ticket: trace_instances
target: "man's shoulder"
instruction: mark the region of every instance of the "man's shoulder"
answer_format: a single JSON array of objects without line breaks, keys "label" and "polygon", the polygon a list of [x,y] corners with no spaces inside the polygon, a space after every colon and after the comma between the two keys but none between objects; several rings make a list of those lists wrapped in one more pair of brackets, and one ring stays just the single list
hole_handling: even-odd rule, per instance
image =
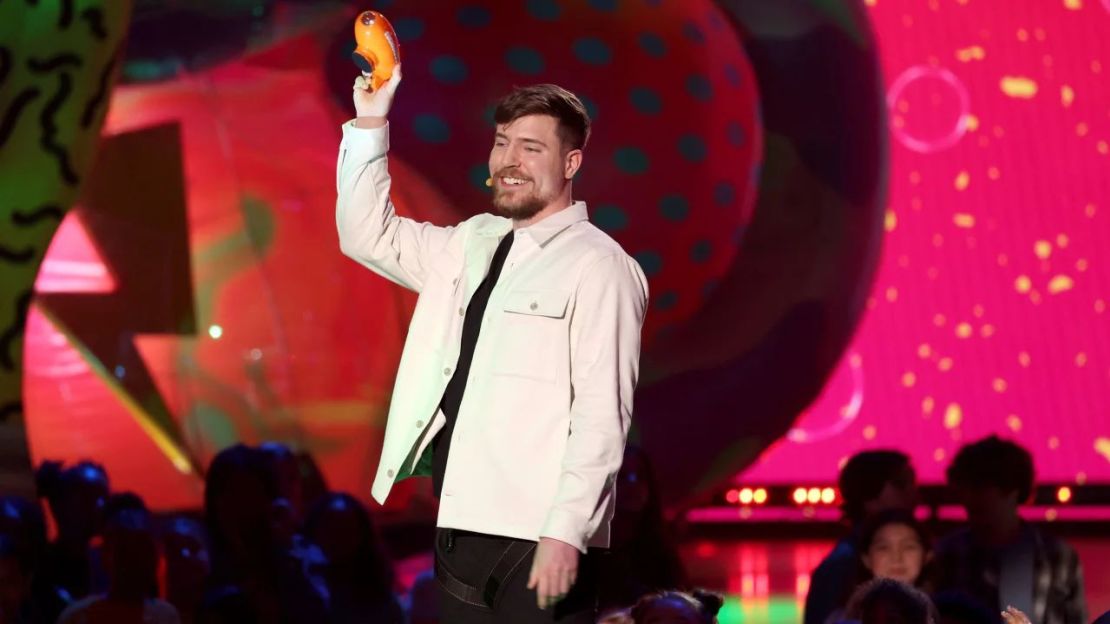
[{"label": "man's shoulder", "polygon": [[634,259],[628,254],[620,244],[607,233],[589,221],[583,221],[574,225],[574,235],[568,242],[568,251],[578,255],[584,264],[590,265],[607,258],[635,263]]}]

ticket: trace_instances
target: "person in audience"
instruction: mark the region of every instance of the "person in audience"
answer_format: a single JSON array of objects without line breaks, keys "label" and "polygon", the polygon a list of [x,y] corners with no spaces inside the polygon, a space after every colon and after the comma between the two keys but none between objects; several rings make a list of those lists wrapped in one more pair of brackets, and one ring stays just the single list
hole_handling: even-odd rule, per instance
[{"label": "person in audience", "polygon": [[889,578],[877,578],[860,587],[852,596],[847,609],[847,618],[841,622],[857,622],[861,624],[937,624],[939,620],[935,607],[925,593],[905,583]]},{"label": "person in audience", "polygon": [[602,613],[612,609],[629,607],[645,594],[672,589],[683,589],[687,584],[684,567],[664,516],[651,464],[645,451],[630,444],[625,450],[623,462],[617,477],[618,496],[611,526],[610,550],[598,560],[599,586],[599,608]]},{"label": "person in audience", "polygon": [[0,496],[0,536],[8,542],[4,547],[5,570],[3,574],[5,586],[14,591],[22,581],[28,581],[30,594],[18,617],[9,610],[6,617],[11,621],[22,622],[55,622],[62,611],[72,602],[72,598],[67,591],[52,584],[38,572],[43,561],[47,547],[47,535],[45,518],[41,507],[37,502],[17,496]]},{"label": "person in audience", "polygon": [[92,589],[93,567],[89,547],[93,538],[99,536],[104,526],[109,492],[109,477],[101,465],[86,460],[64,470],[61,462],[46,461],[42,463],[36,472],[36,484],[39,496],[46,499],[57,529],[56,539],[47,546],[39,574],[45,584],[63,589],[75,599],[88,595]]},{"label": "person in audience", "polygon": [[334,493],[323,499],[308,515],[305,525],[305,536],[321,548],[327,561],[325,575],[331,598],[331,622],[338,624],[369,622],[385,624],[400,624],[405,618],[393,590],[395,581],[392,563],[383,550],[368,512],[360,502],[348,494]]},{"label": "person in audience", "polygon": [[104,532],[104,561],[109,580],[107,594],[90,596],[73,604],[62,613],[58,620],[58,624],[176,624],[180,622],[177,611],[172,605],[157,598],[152,592],[157,585],[158,551],[155,537],[146,514],[137,509],[123,509],[110,518]]},{"label": "person in audience", "polygon": [[718,624],[717,616],[723,604],[723,597],[715,593],[699,590],[688,592],[670,590],[650,594],[643,597],[630,609],[629,616],[633,624]]},{"label": "person in audience", "polygon": [[967,513],[968,524],[938,542],[936,550],[936,587],[938,591],[953,589],[962,591],[999,612],[1011,606],[1026,613],[1035,624],[1081,624],[1087,621],[1081,566],[1076,552],[1065,543],[1022,521],[1018,507],[1029,499],[1034,485],[1034,467],[1030,452],[1012,442],[993,435],[960,448],[947,470],[948,484]]},{"label": "person in audience", "polygon": [[271,462],[263,451],[240,444],[222,450],[213,460],[206,475],[205,500],[205,519],[211,546],[211,572],[200,621],[238,610],[244,599],[255,619],[269,621],[280,616],[290,622],[316,622],[327,618],[328,596],[326,585],[296,548],[291,537],[293,530],[292,510],[288,501],[280,496],[277,481],[271,469]]},{"label": "person in audience", "polygon": [[890,509],[912,510],[917,502],[916,475],[908,457],[903,453],[891,450],[870,450],[858,453],[849,459],[841,470],[838,483],[843,504],[843,512],[849,528],[849,534],[840,540],[812,573],[804,611],[804,624],[824,624],[836,611],[844,606],[845,598],[851,594],[857,575],[859,556],[859,535],[865,521],[875,514]]},{"label": "person in audience", "polygon": [[165,576],[166,598],[179,612],[182,622],[190,624],[196,620],[197,612],[204,598],[205,586],[210,569],[209,554],[203,529],[197,521],[183,516],[178,516],[170,519],[162,533],[161,539],[165,562]]}]

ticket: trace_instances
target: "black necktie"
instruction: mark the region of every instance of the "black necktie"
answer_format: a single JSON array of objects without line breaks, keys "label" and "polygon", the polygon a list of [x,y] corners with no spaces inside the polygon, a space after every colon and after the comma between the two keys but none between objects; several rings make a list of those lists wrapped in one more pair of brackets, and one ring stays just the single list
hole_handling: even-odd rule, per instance
[{"label": "black necktie", "polygon": [[433,441],[433,489],[436,497],[440,496],[455,424],[467,381],[475,347],[490,294],[495,286],[516,234],[511,231],[503,237],[495,251],[487,275],[475,291],[467,307],[463,324],[459,358],[452,377],[445,390],[440,406],[446,417],[446,424]]}]

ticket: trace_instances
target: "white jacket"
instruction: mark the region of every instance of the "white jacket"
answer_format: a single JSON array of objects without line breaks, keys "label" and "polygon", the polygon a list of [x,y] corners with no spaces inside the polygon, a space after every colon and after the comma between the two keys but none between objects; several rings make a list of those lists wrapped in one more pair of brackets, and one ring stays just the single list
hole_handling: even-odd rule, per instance
[{"label": "white jacket", "polygon": [[347,122],[339,152],[337,218],[341,251],[378,274],[419,293],[396,379],[379,467],[372,487],[373,498],[383,503],[396,480],[429,471],[432,440],[446,422],[438,406],[459,356],[464,315],[471,296],[484,277],[501,236],[517,236],[487,306],[451,444],[437,522],[438,526],[531,540],[551,536],[585,551],[587,546],[607,547],[614,504],[615,478],[622,461],[638,372],[641,332],[647,305],[647,281],[640,267],[614,240],[588,222],[585,203],[580,202],[514,233],[511,220],[484,213],[452,227],[440,227],[397,216],[389,195],[391,182],[387,166],[388,128],[360,129]]}]

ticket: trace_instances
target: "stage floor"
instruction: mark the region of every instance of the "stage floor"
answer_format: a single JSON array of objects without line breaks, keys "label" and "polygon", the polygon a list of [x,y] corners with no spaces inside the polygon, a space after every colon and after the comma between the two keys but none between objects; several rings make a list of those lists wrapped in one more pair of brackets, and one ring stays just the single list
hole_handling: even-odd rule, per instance
[{"label": "stage floor", "polygon": [[[809,581],[809,573],[833,546],[832,540],[765,540],[737,542],[699,540],[683,544],[682,555],[692,582],[697,585],[726,593],[727,599],[719,618],[721,624],[790,624],[801,621],[802,610]],[[1089,614],[1092,620],[1098,615],[1110,609],[1110,538],[1087,538],[1068,539],[1078,550],[1084,571]]]}]

